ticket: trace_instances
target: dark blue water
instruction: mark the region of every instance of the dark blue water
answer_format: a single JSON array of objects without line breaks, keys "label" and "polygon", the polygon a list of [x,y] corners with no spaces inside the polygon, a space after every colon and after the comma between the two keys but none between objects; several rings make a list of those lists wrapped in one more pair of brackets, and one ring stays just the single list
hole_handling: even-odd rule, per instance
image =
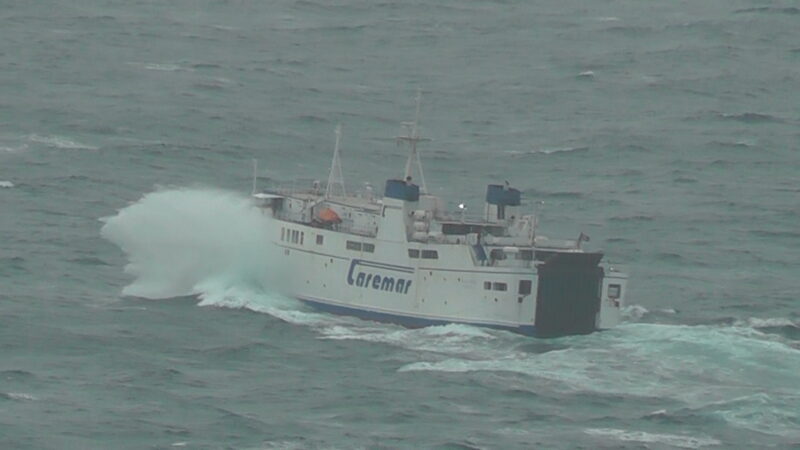
[{"label": "dark blue water", "polygon": [[[800,26],[800,10],[791,2],[750,0],[694,2],[463,1],[386,3],[359,1],[139,0],[3,1],[0,10],[0,446],[4,448],[751,448],[800,446],[800,199]],[[263,223],[247,204],[252,158],[259,159],[259,184],[299,185],[327,177],[335,126],[342,122],[344,177],[353,187],[378,186],[401,171],[405,153],[393,143],[401,122],[412,118],[416,89],[423,89],[422,134],[433,140],[422,148],[428,187],[449,201],[479,212],[485,184],[506,180],[523,190],[528,211],[540,208],[543,233],[572,239],[582,232],[632,275],[625,323],[614,331],[541,341],[462,325],[413,330],[315,313],[276,293],[272,280],[279,271],[264,248]]]}]

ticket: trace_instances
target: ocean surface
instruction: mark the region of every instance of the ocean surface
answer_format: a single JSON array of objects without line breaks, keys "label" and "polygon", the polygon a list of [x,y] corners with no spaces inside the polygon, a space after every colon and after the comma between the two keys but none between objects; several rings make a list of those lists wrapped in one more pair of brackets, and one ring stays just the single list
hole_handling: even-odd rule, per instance
[{"label": "ocean surface", "polygon": [[[0,0],[0,449],[314,449],[387,448],[492,449],[531,448],[800,448],[800,9],[795,1],[735,0],[640,2],[628,0],[493,1],[237,0]],[[253,159],[259,160],[258,185],[306,186],[327,176],[337,123],[343,124],[343,174],[355,190],[401,174],[406,151],[393,141],[413,115],[416,90],[422,89],[421,133],[432,140],[420,146],[429,191],[480,212],[486,183],[509,181],[524,192],[526,211],[539,210],[542,234],[566,238],[589,234],[588,248],[605,250],[608,261],[630,272],[624,325],[587,336],[541,339],[458,325],[412,330],[315,312],[278,293],[269,277],[279,269],[264,242],[264,222],[248,203]]]}]

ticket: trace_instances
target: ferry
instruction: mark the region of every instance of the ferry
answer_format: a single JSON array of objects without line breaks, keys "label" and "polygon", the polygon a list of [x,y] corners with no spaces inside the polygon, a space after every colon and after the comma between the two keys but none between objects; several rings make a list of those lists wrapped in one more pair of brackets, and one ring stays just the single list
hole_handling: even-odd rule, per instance
[{"label": "ferry", "polygon": [[337,128],[332,162],[326,186],[316,180],[306,189],[268,189],[258,192],[253,179],[253,196],[260,210],[273,224],[270,240],[282,263],[294,276],[287,280],[290,295],[322,311],[353,316],[368,320],[394,323],[413,328],[454,323],[495,328],[538,337],[552,337],[588,333],[613,327],[620,322],[628,275],[602,262],[603,252],[583,249],[583,243],[589,239],[582,232],[577,239],[561,240],[550,239],[537,232],[537,214],[524,214],[521,192],[507,183],[487,185],[483,213],[480,217],[466,217],[463,203],[456,212],[447,211],[442,200],[427,190],[417,145],[421,140],[418,131],[420,98],[417,94],[415,121],[403,124],[408,132],[397,141],[409,145],[403,176],[386,180],[382,197],[371,192],[348,193],[344,184],[340,152],[341,126]]}]

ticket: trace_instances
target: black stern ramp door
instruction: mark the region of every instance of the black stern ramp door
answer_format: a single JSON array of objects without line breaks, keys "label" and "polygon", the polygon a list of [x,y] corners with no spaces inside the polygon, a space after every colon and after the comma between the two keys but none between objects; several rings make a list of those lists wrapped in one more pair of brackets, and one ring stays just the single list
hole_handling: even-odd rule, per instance
[{"label": "black stern ramp door", "polygon": [[537,258],[543,262],[538,266],[538,286],[535,322],[536,334],[542,337],[553,337],[578,334],[587,334],[596,330],[597,315],[600,309],[600,293],[604,271],[598,264],[604,255],[599,253],[537,252]]}]

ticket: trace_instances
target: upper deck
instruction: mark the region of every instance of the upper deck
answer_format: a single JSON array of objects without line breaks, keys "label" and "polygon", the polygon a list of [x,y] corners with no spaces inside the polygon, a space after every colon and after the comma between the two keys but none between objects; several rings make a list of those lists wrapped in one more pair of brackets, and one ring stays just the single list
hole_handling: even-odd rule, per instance
[{"label": "upper deck", "polygon": [[[537,217],[532,214],[523,214],[520,191],[511,187],[508,182],[488,185],[482,215],[468,214],[462,204],[457,211],[447,211],[441,199],[428,193],[417,146],[421,139],[418,132],[420,98],[418,94],[416,115],[413,122],[407,123],[408,134],[398,139],[398,143],[408,144],[409,150],[403,177],[387,179],[382,196],[376,196],[370,185],[359,192],[347,191],[342,174],[340,151],[341,127],[336,128],[336,142],[327,184],[323,186],[320,181],[309,182],[306,189],[286,188],[270,189],[260,196],[263,207],[267,208],[276,219],[361,237],[373,238],[377,241],[434,246],[464,246],[468,248],[475,265],[511,265],[530,266],[542,252],[572,253],[584,253],[580,246],[586,237],[582,234],[576,239],[550,239],[537,233]],[[413,183],[413,175],[419,176],[420,185]]]}]

